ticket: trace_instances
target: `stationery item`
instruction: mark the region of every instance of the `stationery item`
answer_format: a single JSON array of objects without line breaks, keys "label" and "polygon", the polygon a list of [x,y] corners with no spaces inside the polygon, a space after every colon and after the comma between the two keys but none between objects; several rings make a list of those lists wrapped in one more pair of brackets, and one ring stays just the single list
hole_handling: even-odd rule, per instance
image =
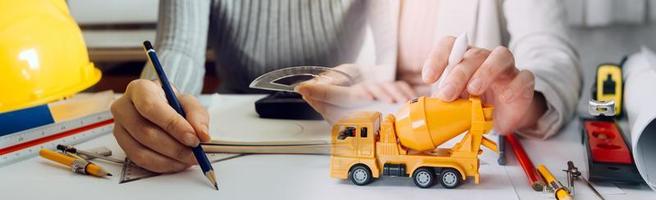
[{"label": "stationery item", "polygon": [[109,151],[109,155],[103,155],[88,151],[82,150],[80,150],[72,146],[60,144],[56,146],[57,149],[65,153],[68,153],[79,154],[88,158],[89,159],[100,159],[116,163],[122,164],[123,162],[122,160],[110,157],[111,155],[111,151]]},{"label": "stationery item", "polygon": [[18,132],[50,124],[63,122],[76,119],[108,110],[114,97],[113,91],[105,91],[91,94],[79,94],[67,99],[50,103],[18,110],[8,112],[0,113],[0,136],[7,135]]},{"label": "stationery item", "polygon": [[99,177],[111,176],[113,175],[107,172],[99,166],[93,163],[87,161],[81,158],[76,158],[71,156],[46,149],[41,149],[39,152],[40,156],[46,159],[68,166],[76,173],[81,174],[87,174]]},{"label": "stationery item", "polygon": [[114,125],[112,116],[109,111],[106,111],[67,121],[43,126],[22,131],[15,133],[0,136],[0,166],[16,162],[36,155],[40,149],[45,148],[54,149],[57,144],[63,144],[74,145],[106,134],[111,133]]},{"label": "stationery item", "polygon": [[290,67],[276,70],[263,74],[252,81],[249,86],[251,88],[266,90],[271,91],[294,92],[295,87],[302,82],[312,79],[323,82],[345,86],[349,86],[355,83],[354,77],[342,71],[326,67],[316,66],[297,66],[295,67]]},{"label": "stationery item", "polygon": [[135,181],[142,179],[159,175],[158,173],[152,172],[142,168],[137,165],[133,162],[127,158],[124,159],[122,170],[119,181],[119,184]]},{"label": "stationery item", "polygon": [[542,165],[539,165],[537,169],[540,174],[545,181],[547,186],[551,188],[553,191],[557,200],[571,200],[572,198],[568,189],[562,185],[562,183],[557,180],[549,170],[545,166],[541,164]]},{"label": "stationery item", "polygon": [[[297,141],[280,141],[258,142],[240,142],[230,141],[214,140],[210,142],[202,144],[207,155],[212,163],[230,159],[247,154],[298,154],[321,155],[329,155],[331,146],[328,141],[319,140]],[[151,172],[138,166],[128,159],[126,157],[123,167],[119,184],[120,183],[125,183],[159,175],[158,173]]]},{"label": "stationery item", "polygon": [[[97,155],[104,156],[110,156],[112,155],[112,151],[108,148],[104,146],[100,146],[98,147],[92,148],[85,150],[85,151],[93,153]],[[77,153],[76,155],[86,160],[92,161],[96,158]],[[61,152],[64,153],[71,153],[69,152]]]},{"label": "stationery item", "polygon": [[456,38],[454,42],[450,53],[448,59],[447,65],[441,75],[438,82],[431,87],[431,94],[435,94],[438,90],[444,86],[444,81],[451,71],[453,67],[462,61],[464,55],[468,48],[468,43],[469,43],[468,39],[467,34],[463,32]]},{"label": "stationery item", "polygon": [[536,191],[542,191],[544,187],[544,183],[540,179],[532,162],[526,153],[523,147],[519,141],[514,134],[508,134],[504,136],[506,141],[510,146],[515,156],[522,168],[526,174],[530,186]]},{"label": "stationery item", "polygon": [[604,200],[606,199],[601,195],[601,194],[588,180],[583,177],[582,178],[582,174],[574,164],[572,161],[568,161],[567,164],[567,169],[562,171],[567,172],[567,181],[568,187],[571,192],[572,196],[575,196],[575,186],[574,181],[577,180],[581,180],[596,194],[599,199]]},{"label": "stationery item", "polygon": [[500,165],[505,165],[507,160],[506,159],[505,153],[506,145],[505,139],[504,135],[499,134],[501,135],[498,136],[499,154],[499,158],[497,159],[497,163]]},{"label": "stationery item", "polygon": [[623,135],[619,127],[614,120],[589,119],[585,119],[582,124],[583,130],[583,143],[585,147],[589,173],[589,179],[592,181],[607,181],[623,183],[642,183],[643,181],[634,163],[630,150],[625,142]]},{"label": "stationery item", "polygon": [[624,90],[624,103],[629,125],[630,144],[636,166],[643,179],[653,190],[656,189],[656,156],[653,156],[656,152],[656,121],[656,91],[654,87],[656,84],[656,53],[644,47],[640,52],[632,55],[629,58],[623,65],[625,85]]},{"label": "stationery item", "polygon": [[600,101],[590,100],[588,106],[588,113],[593,116],[616,116],[615,107],[616,105],[614,100],[602,102]]},{"label": "stationery item", "polygon": [[589,172],[589,179],[592,181],[607,181],[625,183],[639,183],[643,182],[635,165],[630,151],[624,139],[621,131],[614,118],[618,118],[622,116],[623,85],[622,66],[626,60],[626,56],[620,64],[602,64],[597,67],[595,81],[592,88],[591,99],[588,106],[588,113],[593,116],[591,119],[583,119],[582,124],[582,143],[584,144]]},{"label": "stationery item", "polygon": [[623,81],[621,63],[620,65],[612,64],[602,64],[597,67],[595,81],[593,84],[592,93],[591,95],[592,99],[589,103],[589,111],[592,116],[610,116],[621,117],[622,112]]},{"label": "stationery item", "polygon": [[[169,104],[177,113],[186,118],[186,114],[181,105],[177,99],[174,92],[162,67],[158,59],[155,51],[149,41],[144,41],[143,44],[149,59],[153,65],[156,72],[160,81],[166,96],[166,98]],[[201,145],[199,143],[197,146],[192,148],[193,153],[204,174],[218,191],[218,187],[214,171]]]},{"label": "stationery item", "polygon": [[[127,158],[125,158],[121,173],[119,180],[119,184],[121,184],[139,180],[157,176],[161,174],[152,172],[142,168],[137,165],[132,161]],[[214,163],[239,157],[245,154],[230,154],[212,153],[208,153],[207,156],[211,163]]]},{"label": "stationery item", "polygon": [[576,179],[577,178],[581,176],[582,174],[578,169],[578,168],[574,166],[572,161],[568,161],[567,166],[569,167],[565,170],[561,170],[565,172],[566,172],[567,176],[567,187],[573,196],[575,195],[575,186],[574,182]]},{"label": "stationery item", "polygon": [[208,153],[237,153],[260,154],[304,154],[325,155],[329,155],[331,146],[329,142],[317,140],[319,141],[293,142],[295,141],[281,142],[253,142],[249,143],[235,142],[230,142],[214,141],[202,144]]}]

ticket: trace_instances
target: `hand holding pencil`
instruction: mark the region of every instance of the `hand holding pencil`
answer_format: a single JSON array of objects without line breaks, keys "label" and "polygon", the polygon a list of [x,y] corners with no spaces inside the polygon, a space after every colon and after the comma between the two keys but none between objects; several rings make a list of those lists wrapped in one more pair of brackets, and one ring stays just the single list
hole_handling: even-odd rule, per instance
[{"label": "hand holding pencil", "polygon": [[[202,142],[209,142],[210,138],[208,133],[209,115],[207,111],[194,96],[177,93],[172,90],[172,95],[168,95],[162,88],[163,81],[155,81],[143,79],[131,81],[123,95],[112,104],[111,110],[115,120],[114,137],[129,159],[138,165],[148,170],[160,173],[168,173],[179,172],[199,163],[195,157],[192,147],[197,147]],[[167,96],[175,96],[179,106],[184,108],[185,116],[180,114],[170,106]]]}]

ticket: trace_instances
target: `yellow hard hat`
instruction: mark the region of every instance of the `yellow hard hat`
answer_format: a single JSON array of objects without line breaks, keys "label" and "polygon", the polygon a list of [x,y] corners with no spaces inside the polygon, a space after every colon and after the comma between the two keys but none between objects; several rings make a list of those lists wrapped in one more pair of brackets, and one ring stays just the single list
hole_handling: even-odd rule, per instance
[{"label": "yellow hard hat", "polygon": [[64,0],[0,0],[0,113],[46,103],[68,97],[95,84],[101,78],[101,73],[89,60],[87,50],[80,29],[70,15]]}]

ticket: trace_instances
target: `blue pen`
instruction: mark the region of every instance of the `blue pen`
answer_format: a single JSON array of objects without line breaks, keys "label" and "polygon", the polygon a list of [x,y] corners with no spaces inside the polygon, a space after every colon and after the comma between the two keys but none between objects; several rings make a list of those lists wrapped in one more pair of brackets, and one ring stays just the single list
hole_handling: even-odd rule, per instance
[{"label": "blue pen", "polygon": [[[155,51],[149,41],[144,41],[143,44],[147,54],[156,71],[169,104],[179,114],[186,119],[186,114],[181,105],[176,97],[165,73],[159,61]],[[201,145],[192,148],[193,153],[204,174],[213,185],[218,191],[218,186],[216,180],[215,174],[210,162]]]}]

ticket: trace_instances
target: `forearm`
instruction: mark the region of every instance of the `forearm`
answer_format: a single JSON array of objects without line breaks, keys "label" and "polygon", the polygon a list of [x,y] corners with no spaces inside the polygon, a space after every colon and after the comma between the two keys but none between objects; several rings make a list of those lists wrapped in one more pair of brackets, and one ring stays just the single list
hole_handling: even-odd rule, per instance
[{"label": "forearm", "polygon": [[[202,88],[205,71],[204,65],[207,42],[207,36],[209,20],[210,0],[161,0],[159,8],[159,18],[156,42],[156,48],[159,54],[160,61],[170,80],[177,88],[180,92],[191,94],[200,94]],[[147,63],[140,77],[148,79],[155,79],[156,75],[150,63]]]}]

